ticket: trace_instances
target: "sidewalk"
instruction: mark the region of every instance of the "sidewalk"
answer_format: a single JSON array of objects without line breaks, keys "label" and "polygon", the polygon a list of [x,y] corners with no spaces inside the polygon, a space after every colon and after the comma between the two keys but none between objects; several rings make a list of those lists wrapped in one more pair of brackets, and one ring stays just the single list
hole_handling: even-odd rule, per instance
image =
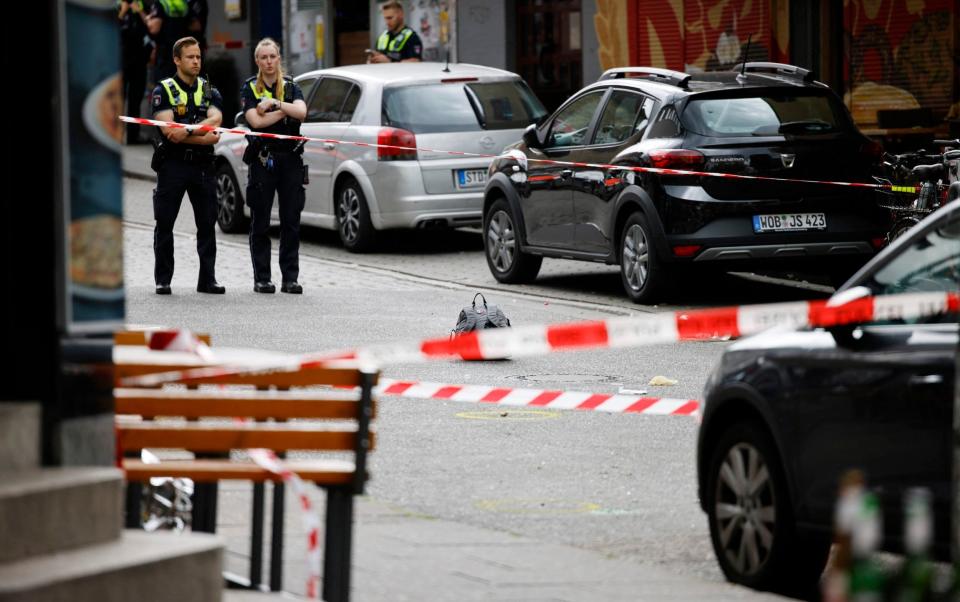
[{"label": "sidewalk", "polygon": [[[708,581],[658,568],[656,556],[645,562],[615,558],[600,552],[523,537],[503,531],[418,514],[368,495],[357,499],[352,574],[353,601],[499,601],[514,600],[567,602],[685,600],[783,600],[777,596],[762,594],[718,581]],[[169,298],[157,298],[153,293],[151,253],[152,231],[144,226],[126,226],[124,239],[126,288],[131,317],[169,320]],[[250,486],[245,482],[228,482],[221,485],[217,532],[226,540],[225,569],[240,575],[249,575]],[[301,301],[280,296],[265,299],[249,291],[249,254],[244,244],[222,241],[218,245],[218,279],[228,288],[227,299],[244,301],[230,306],[236,311],[254,314]],[[305,590],[306,533],[296,501],[288,494],[285,524],[283,589],[302,596]],[[303,257],[301,261],[301,278],[324,305],[346,302],[335,283],[346,282],[355,275],[349,266],[337,266]],[[181,310],[221,303],[223,299],[191,293],[196,259],[191,236],[177,233],[175,247],[178,268],[173,292]],[[380,285],[385,290],[427,285],[404,283],[388,276],[364,276],[390,280]],[[140,146],[130,156],[130,163],[150,155]],[[372,456],[371,472],[376,482],[378,465],[375,451]],[[325,506],[322,492],[313,496],[318,509]],[[219,323],[210,325],[218,333],[227,327]]]},{"label": "sidewalk", "polygon": [[156,174],[150,167],[153,151],[152,145],[146,144],[140,145],[124,146],[122,155],[123,177],[131,177],[135,178],[156,181]]}]

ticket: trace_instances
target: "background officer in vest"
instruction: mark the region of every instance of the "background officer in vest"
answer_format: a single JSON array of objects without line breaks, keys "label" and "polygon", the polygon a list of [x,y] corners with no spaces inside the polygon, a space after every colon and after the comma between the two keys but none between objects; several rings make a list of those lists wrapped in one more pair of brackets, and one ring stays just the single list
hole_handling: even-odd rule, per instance
[{"label": "background officer in vest", "polygon": [[[153,166],[157,173],[157,187],[154,192],[154,211],[156,222],[154,240],[156,294],[171,294],[170,285],[174,269],[173,227],[185,192],[189,195],[197,228],[197,250],[199,257],[198,293],[224,294],[225,290],[215,279],[216,240],[215,227],[217,212],[213,146],[219,139],[219,134],[189,128],[165,128],[159,128],[163,138],[155,152]],[[187,36],[173,44],[173,61],[177,68],[176,75],[160,82],[152,94],[154,119],[192,125],[219,126],[222,120],[222,100],[218,91],[200,76],[201,54],[197,40]]]},{"label": "background officer in vest", "polygon": [[[139,117],[141,113],[141,105],[145,93],[147,64],[152,48],[148,34],[147,21],[143,0],[119,0],[118,5],[118,19],[120,26],[122,77],[126,111],[126,116]],[[126,144],[140,144],[140,126],[136,124],[127,124]]]},{"label": "background officer in vest", "polygon": [[174,43],[188,35],[187,29],[188,25],[189,7],[187,0],[154,0],[147,22],[149,34],[153,37],[156,47],[156,62],[153,81],[159,82],[174,75],[178,68],[172,61]]},{"label": "background officer in vest", "polygon": [[[275,286],[271,279],[271,243],[268,231],[274,195],[278,196],[280,227],[279,262],[282,276],[281,293],[302,294],[302,287],[298,282],[300,221],[305,199],[307,172],[302,159],[303,143],[289,140],[267,140],[257,137],[248,137],[251,143],[243,158],[250,166],[246,198],[251,214],[249,241],[254,273],[254,291],[260,293],[275,293]],[[283,75],[279,45],[271,38],[263,38],[255,48],[255,59],[259,73],[245,81],[241,89],[241,103],[246,121],[253,131],[299,136],[301,123],[306,117],[307,109],[301,88],[290,78]]]},{"label": "background officer in vest", "polygon": [[417,33],[404,24],[404,10],[400,1],[389,1],[382,5],[381,9],[387,29],[378,37],[376,51],[369,55],[368,63],[407,62],[420,62],[422,53],[422,43]]}]

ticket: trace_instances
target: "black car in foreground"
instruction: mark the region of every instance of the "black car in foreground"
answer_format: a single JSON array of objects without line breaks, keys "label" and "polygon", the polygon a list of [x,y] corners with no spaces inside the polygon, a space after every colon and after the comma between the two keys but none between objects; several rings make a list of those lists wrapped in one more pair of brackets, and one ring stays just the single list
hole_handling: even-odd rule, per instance
[{"label": "black car in foreground", "polygon": [[[614,68],[576,94],[539,126],[530,126],[519,143],[491,164],[484,200],[485,251],[490,271],[500,282],[515,283],[535,279],[544,256],[620,264],[623,286],[633,302],[654,303],[683,266],[714,266],[719,269],[812,268],[844,280],[883,246],[890,215],[878,207],[874,190],[833,185],[639,173],[587,165],[618,165],[677,169],[814,181],[868,182],[883,150],[859,132],[839,97],[802,68],[774,63],[747,63],[734,71],[690,74],[645,67]],[[545,159],[579,164],[550,164]]]},{"label": "black car in foreground", "polygon": [[[817,329],[772,331],[738,341],[726,350],[706,386],[697,457],[700,504],[708,516],[713,546],[720,566],[729,580],[761,589],[797,591],[816,583],[827,559],[839,479],[849,469],[864,471],[868,486],[876,489],[882,505],[885,549],[896,552],[902,550],[903,494],[910,487],[927,487],[933,495],[935,553],[945,558],[949,548],[953,406],[958,339],[957,313],[923,319]],[[878,255],[834,294],[833,303],[871,295],[958,290],[960,279],[960,199],[941,208]]]}]

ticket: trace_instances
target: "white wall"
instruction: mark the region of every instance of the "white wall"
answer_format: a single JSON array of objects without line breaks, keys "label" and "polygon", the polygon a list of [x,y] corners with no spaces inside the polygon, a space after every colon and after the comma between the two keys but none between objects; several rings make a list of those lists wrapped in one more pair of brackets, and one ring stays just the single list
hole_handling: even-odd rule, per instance
[{"label": "white wall", "polygon": [[508,44],[507,34],[509,30],[507,26],[506,7],[504,2],[481,0],[458,0],[457,5],[457,23],[458,57],[459,62],[476,64],[505,69],[513,62],[513,57],[508,57],[508,49],[515,47],[511,40]]}]

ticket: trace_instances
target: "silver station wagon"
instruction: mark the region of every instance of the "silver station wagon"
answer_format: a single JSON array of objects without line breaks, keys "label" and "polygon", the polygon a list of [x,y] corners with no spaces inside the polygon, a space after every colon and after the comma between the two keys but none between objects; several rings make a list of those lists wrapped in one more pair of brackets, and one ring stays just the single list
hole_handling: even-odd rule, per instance
[{"label": "silver station wagon", "polygon": [[[381,229],[478,226],[482,221],[483,192],[491,158],[459,156],[442,152],[451,151],[497,155],[508,145],[520,139],[526,126],[542,119],[547,112],[519,75],[497,69],[465,64],[421,63],[395,63],[347,66],[309,72],[294,78],[303,90],[309,111],[300,132],[310,138],[342,140],[346,143],[307,142],[303,154],[309,173],[302,224],[337,230],[343,245],[350,251],[359,252],[370,249]],[[249,210],[243,201],[248,168],[241,160],[247,141],[245,135],[225,134],[217,145],[218,221],[224,232],[246,232]],[[436,152],[353,145],[348,142],[431,149]],[[238,128],[248,127],[239,118]]]}]

